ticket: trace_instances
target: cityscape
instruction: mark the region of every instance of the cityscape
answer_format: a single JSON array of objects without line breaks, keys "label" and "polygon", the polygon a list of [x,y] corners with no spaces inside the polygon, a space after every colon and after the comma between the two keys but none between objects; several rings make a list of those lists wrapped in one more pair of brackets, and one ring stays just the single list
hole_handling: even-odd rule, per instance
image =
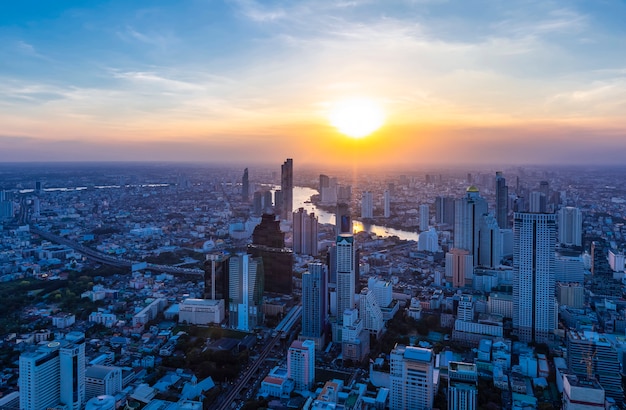
[{"label": "cityscape", "polygon": [[618,1],[511,0],[506,2],[426,0],[124,0],[41,2],[21,1],[0,3],[0,410],[548,410],[626,410],[626,115],[626,2]]},{"label": "cityscape", "polygon": [[502,170],[435,170],[428,172],[365,174],[322,174],[299,166],[290,158],[273,168],[233,168],[188,164],[9,164],[0,166],[4,189],[1,194],[2,240],[1,265],[2,407],[9,409],[73,408],[229,408],[379,409],[576,408],[583,405],[616,410],[623,407],[622,368],[626,339],[624,231],[625,193],[622,168],[513,167]]}]

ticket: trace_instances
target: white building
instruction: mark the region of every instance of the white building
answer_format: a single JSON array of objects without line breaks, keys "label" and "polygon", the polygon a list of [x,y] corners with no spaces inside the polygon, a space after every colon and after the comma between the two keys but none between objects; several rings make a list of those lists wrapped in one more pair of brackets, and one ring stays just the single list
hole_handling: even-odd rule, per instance
[{"label": "white building", "polygon": [[92,312],[89,316],[89,322],[98,323],[110,328],[117,323],[117,316],[112,313],[106,313],[98,311],[96,312]]},{"label": "white building", "polygon": [[344,312],[355,308],[355,251],[356,253],[354,238],[352,234],[342,234],[338,236],[336,244],[337,282],[337,314],[339,324],[342,324]]},{"label": "white building", "polygon": [[199,325],[206,325],[210,323],[219,324],[223,322],[225,318],[225,308],[223,299],[216,300],[188,298],[182,301],[179,306],[179,323],[185,323]]},{"label": "white building", "polygon": [[373,202],[373,193],[365,190],[362,194],[361,211],[361,218],[365,219],[369,219],[373,218],[373,209],[374,211]]},{"label": "white building", "polygon": [[92,398],[104,395],[113,396],[122,390],[122,369],[118,367],[98,365],[94,365],[86,368],[85,375],[85,398],[88,400]]},{"label": "white building", "polygon": [[421,409],[428,409],[432,408],[438,384],[438,373],[434,369],[434,356],[431,349],[400,345],[396,345],[390,355],[390,389],[389,406],[390,410]]},{"label": "white building", "polygon": [[359,315],[363,322],[363,326],[369,333],[378,338],[382,335],[384,328],[384,323],[383,314],[374,294],[369,288],[364,288],[361,292],[359,302]]},{"label": "white building", "polygon": [[287,367],[288,377],[294,381],[294,386],[295,390],[304,391],[308,391],[313,387],[315,380],[315,342],[310,339],[305,341],[294,341],[289,348],[287,354]]},{"label": "white building", "polygon": [[573,207],[562,207],[558,213],[558,240],[560,244],[571,246],[582,246],[582,213],[580,209]]},{"label": "white building", "polygon": [[432,226],[431,228],[420,233],[418,237],[418,251],[438,252],[439,248],[438,237],[437,231]]},{"label": "white building", "polygon": [[421,204],[419,208],[419,227],[421,232],[427,231],[429,228],[430,216],[430,208],[428,204]]},{"label": "white building", "polygon": [[239,330],[249,331],[262,324],[263,319],[262,306],[263,282],[262,284],[263,272],[263,263],[260,257],[254,258],[246,254],[239,254],[229,259],[229,297],[231,301],[229,304],[229,316],[230,326]]}]

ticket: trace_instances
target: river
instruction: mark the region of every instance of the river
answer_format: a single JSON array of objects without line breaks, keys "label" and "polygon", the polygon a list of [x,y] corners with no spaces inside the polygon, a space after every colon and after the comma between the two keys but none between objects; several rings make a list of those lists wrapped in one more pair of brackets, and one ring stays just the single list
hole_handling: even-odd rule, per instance
[{"label": "river", "polygon": [[[296,210],[302,207],[310,213],[313,211],[318,218],[319,223],[326,224],[335,224],[335,214],[319,208],[314,204],[310,202],[311,196],[319,193],[315,190],[307,187],[303,187],[295,186],[293,192],[293,209]],[[382,237],[395,236],[403,240],[409,240],[418,241],[418,233],[414,232],[390,228],[373,224],[366,224],[357,220],[353,220],[354,233],[363,231],[370,232]]]}]

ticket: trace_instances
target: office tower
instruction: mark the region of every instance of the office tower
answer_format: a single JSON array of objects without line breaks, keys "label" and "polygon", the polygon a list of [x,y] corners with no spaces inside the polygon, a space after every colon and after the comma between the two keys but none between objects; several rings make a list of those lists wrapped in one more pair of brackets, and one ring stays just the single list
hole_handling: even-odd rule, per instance
[{"label": "office tower", "polygon": [[366,330],[377,339],[381,337],[383,332],[384,326],[383,314],[380,306],[373,291],[367,288],[363,288],[360,293],[359,304],[359,316],[362,320],[364,329]]},{"label": "office tower", "polygon": [[326,266],[320,263],[310,263],[308,266],[308,271],[304,272],[302,276],[302,327],[301,336],[315,340],[321,338],[324,332],[324,328],[326,323],[328,307],[327,300],[327,271]]},{"label": "office tower", "polygon": [[280,221],[276,220],[275,216],[271,214],[264,214],[260,223],[254,230],[252,236],[252,244],[248,245],[248,253],[254,257],[258,257],[262,258],[264,275],[265,291],[273,293],[278,293],[291,295],[292,291],[293,261],[293,251],[285,247],[284,234],[280,229]]},{"label": "office tower", "polygon": [[452,282],[452,286],[456,288],[467,287],[472,287],[473,271],[473,257],[468,250],[452,248],[446,255],[446,261],[445,265],[447,281]]},{"label": "office tower", "polygon": [[353,234],[353,227],[350,209],[349,204],[344,202],[340,202],[342,203],[337,203],[336,218],[336,223],[335,221],[336,229],[336,235],[338,236],[345,233],[348,234]]},{"label": "office tower", "polygon": [[555,258],[555,282],[566,282],[568,283],[575,282],[582,284],[584,283],[584,266],[581,255],[580,253],[573,253],[565,252],[562,248],[561,251],[556,253]]},{"label": "office tower", "polygon": [[579,208],[571,207],[562,207],[558,213],[558,239],[560,244],[568,246],[582,246],[582,213]]},{"label": "office tower", "polygon": [[287,378],[294,380],[294,389],[297,391],[308,391],[313,387],[315,380],[315,343],[310,339],[305,341],[294,341],[289,348],[287,354]]},{"label": "office tower", "polygon": [[[204,265],[204,299],[218,300],[223,299],[227,305],[229,297],[228,294],[229,283],[228,270],[229,266],[228,261],[229,256],[227,254],[218,253],[207,255]],[[225,307],[226,311],[228,308],[226,305]]]},{"label": "office tower", "polygon": [[546,199],[546,202],[550,202],[551,193],[548,181],[540,181],[539,188],[539,192],[541,192]]},{"label": "office tower", "polygon": [[496,217],[498,226],[502,229],[509,229],[508,216],[508,187],[504,178],[502,172],[498,171],[496,174]]},{"label": "office tower", "polygon": [[36,181],[35,184],[35,192],[38,194],[42,192],[43,190],[43,183],[40,181]]},{"label": "office tower", "polygon": [[296,253],[314,256],[318,256],[318,220],[314,213],[308,214],[304,208],[299,208],[299,210],[293,214],[293,251]]},{"label": "office tower", "polygon": [[377,302],[380,307],[387,307],[391,305],[393,300],[393,287],[391,282],[371,277],[368,280],[368,289],[372,291]]},{"label": "office tower", "polygon": [[586,376],[581,376],[566,374],[563,377],[563,405],[562,409],[567,410],[583,410],[596,409],[600,410],[605,409],[605,391],[595,378],[590,378]]},{"label": "office tower", "polygon": [[242,178],[242,201],[246,203],[249,199],[249,181],[248,168],[245,168],[244,171]]},{"label": "office tower", "polygon": [[253,193],[252,206],[252,211],[253,215],[258,216],[262,215],[263,211],[263,194],[261,191],[257,191]]},{"label": "office tower", "polygon": [[98,365],[93,365],[86,368],[85,373],[85,399],[88,400],[94,397],[105,395],[113,396],[122,390],[122,369],[118,367]]},{"label": "office tower", "polygon": [[369,219],[373,218],[373,196],[372,192],[365,191],[362,192],[361,211],[361,218],[365,219]]},{"label": "office tower", "polygon": [[274,193],[274,206],[275,212],[278,216],[282,215],[282,210],[284,198],[283,192],[280,189],[276,189]]},{"label": "office tower", "polygon": [[356,309],[349,309],[344,311],[343,315],[341,333],[341,337],[342,355],[344,360],[351,360],[357,362],[361,362],[369,352],[370,333],[364,327],[364,321],[359,316],[359,311]]},{"label": "office tower", "polygon": [[336,261],[337,291],[337,314],[339,325],[343,319],[343,313],[347,310],[354,309],[355,305],[355,246],[353,234],[342,234],[337,237],[336,244]]},{"label": "office tower", "polygon": [[429,226],[430,218],[430,210],[429,205],[425,204],[421,204],[419,208],[419,227],[421,232],[427,231]]},{"label": "office tower", "polygon": [[293,208],[293,189],[294,185],[293,180],[293,159],[288,158],[281,167],[281,185],[282,199],[281,216],[283,219],[287,219],[292,216]]},{"label": "office tower", "polygon": [[14,205],[12,201],[10,200],[3,200],[1,201],[0,202],[0,219],[7,218],[13,218],[14,214]]},{"label": "office tower", "polygon": [[451,226],[455,226],[455,202],[454,198],[450,197],[440,197],[435,198],[435,214],[436,222],[442,224],[447,224]]},{"label": "office tower", "polygon": [[463,249],[468,250],[473,257],[473,263],[478,264],[479,231],[481,217],[488,212],[487,202],[481,197],[478,189],[474,185],[467,188],[465,197],[455,201],[455,218],[454,241],[454,248]]},{"label": "office tower", "polygon": [[37,350],[21,353],[19,361],[19,375],[20,409],[27,410],[39,410],[58,406],[60,404],[71,410],[80,410],[85,401],[85,343],[84,334],[79,332],[69,332],[64,339],[37,346]]},{"label": "office tower", "polygon": [[477,265],[485,267],[496,267],[500,265],[502,257],[501,231],[495,217],[490,214],[484,214],[479,219],[479,226],[478,257]]},{"label": "office tower", "polygon": [[391,214],[390,211],[390,203],[391,199],[390,197],[391,195],[389,190],[385,190],[383,196],[383,214],[385,218],[389,218]]},{"label": "office tower", "polygon": [[229,318],[230,326],[239,330],[246,331],[250,331],[263,324],[262,304],[262,300],[264,288],[263,262],[260,257],[254,257],[241,253],[230,257],[229,262],[229,295],[230,299],[229,308]]},{"label": "office tower", "polygon": [[320,186],[319,190],[321,203],[327,205],[333,205],[337,203],[338,199],[338,185],[337,178],[330,178],[324,175],[320,175]]},{"label": "office tower", "polygon": [[572,308],[577,309],[583,309],[585,301],[585,297],[584,288],[581,284],[577,283],[557,283],[557,298],[559,305],[565,305]]},{"label": "office tower", "polygon": [[517,330],[520,341],[541,343],[550,340],[556,327],[554,294],[555,296],[555,236],[556,214],[514,213],[513,294],[514,303],[513,322],[513,327]]},{"label": "office tower", "polygon": [[594,377],[599,383],[605,391],[606,396],[613,398],[620,409],[624,403],[624,392],[622,387],[620,363],[619,356],[615,346],[600,333],[587,331],[583,332],[571,330],[567,332],[567,359],[568,373],[583,376]]},{"label": "office tower", "polygon": [[478,375],[476,363],[450,362],[448,365],[448,376],[449,380],[448,391],[448,410],[477,410]]},{"label": "office tower", "polygon": [[319,180],[319,189],[320,195],[324,187],[325,188],[326,188],[330,186],[330,179],[327,175],[321,174],[320,173]]},{"label": "office tower", "polygon": [[433,407],[435,393],[435,386],[439,382],[434,380],[434,355],[431,349],[400,345],[396,344],[390,355],[390,383],[391,387],[389,397],[389,410],[395,410],[418,409],[429,409]]},{"label": "office tower", "polygon": [[530,193],[529,204],[529,212],[534,213],[544,213],[547,211],[547,207],[546,196],[542,192],[534,191]]}]

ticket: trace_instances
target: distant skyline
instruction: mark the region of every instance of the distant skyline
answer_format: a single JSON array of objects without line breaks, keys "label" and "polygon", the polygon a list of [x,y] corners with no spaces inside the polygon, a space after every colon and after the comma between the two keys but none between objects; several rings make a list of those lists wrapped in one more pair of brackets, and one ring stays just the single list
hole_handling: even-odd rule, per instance
[{"label": "distant skyline", "polygon": [[[278,164],[290,156],[298,166],[401,166],[483,164],[622,164],[626,145],[626,3],[619,1],[477,1],[449,2],[444,0],[336,1],[318,0],[120,1],[5,2],[0,5],[0,161],[188,161]],[[380,130],[360,140],[349,139],[329,125],[328,108],[341,100],[364,97],[375,101],[385,109],[386,121]]]}]

